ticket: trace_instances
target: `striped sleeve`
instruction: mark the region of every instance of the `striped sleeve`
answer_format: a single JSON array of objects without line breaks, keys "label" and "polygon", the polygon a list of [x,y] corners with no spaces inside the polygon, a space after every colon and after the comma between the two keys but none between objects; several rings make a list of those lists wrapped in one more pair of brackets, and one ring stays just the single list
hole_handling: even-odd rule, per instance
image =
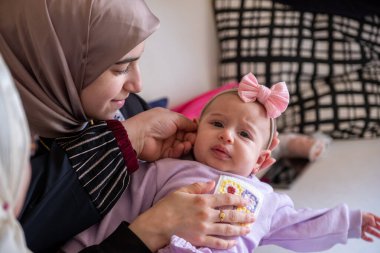
[{"label": "striped sleeve", "polygon": [[130,174],[138,168],[137,158],[124,127],[118,121],[112,120],[110,121],[103,121],[88,127],[76,135],[56,139],[57,143],[65,150],[82,186],[89,194],[92,202],[102,216],[106,215],[114,205],[128,185]]}]

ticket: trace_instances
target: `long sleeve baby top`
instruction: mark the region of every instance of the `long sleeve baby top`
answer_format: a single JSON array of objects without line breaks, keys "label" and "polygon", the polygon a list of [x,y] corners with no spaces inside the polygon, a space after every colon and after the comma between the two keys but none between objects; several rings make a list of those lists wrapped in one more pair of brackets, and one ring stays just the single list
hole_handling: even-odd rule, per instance
[{"label": "long sleeve baby top", "polygon": [[237,245],[228,250],[219,251],[214,249],[194,247],[183,239],[174,235],[168,246],[160,252],[251,252],[260,245],[274,244],[292,250],[300,252],[308,252],[325,250],[338,243],[346,243],[347,238],[360,237],[361,229],[361,211],[351,211],[344,203],[333,208],[316,210],[308,209],[295,209],[292,201],[287,195],[274,192],[272,187],[253,176],[248,178],[219,171],[195,161],[172,159],[164,159],[159,161],[140,165],[140,169],[132,174],[129,186],[115,206],[105,218],[98,224],[81,233],[65,246],[64,251],[69,252],[75,252],[86,246],[97,244],[114,231],[121,221],[131,222],[141,213],[145,211],[169,193],[181,187],[197,182],[206,182],[212,180],[218,181],[221,175],[237,178],[250,185],[254,192],[260,194],[262,202],[259,210],[255,214],[256,220],[251,226],[251,233],[237,238]]}]

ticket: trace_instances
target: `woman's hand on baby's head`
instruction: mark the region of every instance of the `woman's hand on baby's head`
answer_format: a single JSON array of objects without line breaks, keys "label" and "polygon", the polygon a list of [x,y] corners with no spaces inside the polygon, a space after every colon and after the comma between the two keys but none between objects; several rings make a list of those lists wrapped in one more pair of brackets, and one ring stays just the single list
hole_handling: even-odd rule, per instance
[{"label": "woman's hand on baby's head", "polygon": [[189,132],[185,134],[184,139],[184,140],[189,142],[193,145],[195,144],[196,136],[197,136],[196,132]]},{"label": "woman's hand on baby's head", "polygon": [[188,153],[189,153],[192,148],[195,141],[195,134],[196,133],[179,131],[177,133],[175,137],[169,138],[168,139],[165,143],[163,147],[163,152],[160,158],[178,158]]},{"label": "woman's hand on baby's head", "polygon": [[362,215],[362,227],[361,238],[366,241],[371,242],[373,241],[373,238],[369,237],[368,234],[370,234],[378,238],[380,238],[380,217],[375,215],[371,213],[364,212]]},{"label": "woman's hand on baby's head", "polygon": [[122,123],[126,129],[130,140],[139,158],[146,161],[154,161],[160,158],[167,157],[178,157],[189,151],[191,149],[192,143],[185,139],[187,133],[196,131],[196,124],[184,116],[163,108],[153,108],[153,109],[146,111],[124,121]]}]

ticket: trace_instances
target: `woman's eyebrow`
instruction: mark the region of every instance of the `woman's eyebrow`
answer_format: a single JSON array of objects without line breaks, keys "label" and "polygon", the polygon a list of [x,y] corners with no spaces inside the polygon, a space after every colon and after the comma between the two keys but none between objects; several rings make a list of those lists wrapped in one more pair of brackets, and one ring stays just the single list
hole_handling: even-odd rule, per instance
[{"label": "woman's eyebrow", "polygon": [[119,64],[119,65],[132,62],[135,61],[136,61],[140,58],[138,57],[130,58],[129,56],[128,58],[121,60],[115,63],[115,64]]}]

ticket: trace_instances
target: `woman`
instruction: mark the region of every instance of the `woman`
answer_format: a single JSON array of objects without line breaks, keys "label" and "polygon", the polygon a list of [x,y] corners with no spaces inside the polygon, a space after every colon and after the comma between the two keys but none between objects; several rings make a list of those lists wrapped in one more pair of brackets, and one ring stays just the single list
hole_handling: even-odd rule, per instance
[{"label": "woman", "polygon": [[[0,49],[12,73],[23,102],[31,130],[40,136],[39,150],[32,158],[32,181],[20,219],[25,232],[28,246],[35,252],[52,252],[74,235],[101,220],[112,207],[128,184],[130,174],[138,169],[137,158],[150,161],[163,157],[177,157],[190,150],[191,142],[184,137],[196,129],[194,124],[177,114],[157,109],[134,115],[148,108],[136,94],[142,89],[138,61],[144,49],[144,42],[157,28],[159,22],[142,0],[111,0],[45,1],[9,0],[0,2],[1,30]],[[196,194],[210,192],[214,186],[213,182],[206,184],[197,184],[186,187],[169,195],[130,224],[123,222],[107,240],[91,249],[111,252],[118,247],[125,250],[131,248],[137,252],[154,251],[168,243],[171,235],[177,234],[196,245],[201,244],[222,249],[233,246],[233,240],[219,239],[213,235],[236,236],[245,232],[239,225],[219,224],[219,212],[215,208],[225,205],[244,205],[244,200],[232,195],[213,196]],[[223,221],[230,222],[253,222],[253,217],[230,210]],[[112,118],[127,119],[120,122]]]},{"label": "woman", "polygon": [[20,211],[25,195],[30,178],[29,157],[30,137],[25,116],[20,99],[12,81],[10,74],[1,56],[0,57],[0,116],[3,120],[0,132],[0,252],[15,253],[25,253],[30,252],[26,246],[24,235],[21,227],[16,218]]}]

